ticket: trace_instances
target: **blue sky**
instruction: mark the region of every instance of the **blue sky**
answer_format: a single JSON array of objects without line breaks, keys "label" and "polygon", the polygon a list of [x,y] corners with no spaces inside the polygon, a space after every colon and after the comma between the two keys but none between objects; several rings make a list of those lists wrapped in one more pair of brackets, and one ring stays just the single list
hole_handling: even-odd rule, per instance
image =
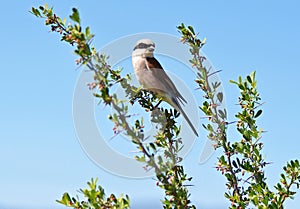
[{"label": "blue sky", "polygon": [[[111,41],[127,35],[144,32],[156,32],[177,35],[176,26],[182,22],[192,25],[200,32],[200,38],[207,37],[207,44],[203,50],[217,69],[223,69],[219,76],[222,81],[226,97],[229,119],[234,120],[238,91],[228,81],[256,70],[261,96],[266,103],[263,107],[264,112],[258,124],[267,131],[263,138],[265,144],[264,153],[267,160],[273,162],[267,169],[268,180],[272,185],[278,180],[279,172],[286,161],[296,158],[300,159],[299,115],[299,81],[300,15],[298,9],[300,5],[297,1],[203,1],[182,3],[155,1],[106,2],[94,1],[28,1],[2,1],[0,16],[1,22],[1,63],[0,90],[1,96],[0,109],[1,113],[0,122],[1,137],[0,156],[1,171],[0,176],[0,207],[13,209],[64,208],[54,202],[66,191],[74,194],[92,177],[99,177],[99,182],[106,189],[107,193],[125,193],[130,195],[134,208],[142,208],[143,203],[158,205],[162,194],[152,179],[132,179],[119,177],[101,169],[90,160],[82,149],[75,133],[72,112],[72,99],[75,85],[80,72],[76,68],[71,46],[59,42],[59,37],[43,25],[43,21],[34,17],[28,12],[32,6],[37,6],[46,3],[55,7],[55,11],[62,16],[68,16],[75,5],[79,10],[84,24],[89,25],[96,35],[94,43],[99,49]],[[199,138],[184,162],[188,173],[193,176],[192,199],[199,208],[225,208],[226,202],[224,196],[224,178],[213,167],[219,152],[215,153],[203,166],[198,164],[199,152],[205,143],[205,132],[201,129]],[[300,203],[300,195],[293,201],[288,201],[287,208],[296,208]]]}]

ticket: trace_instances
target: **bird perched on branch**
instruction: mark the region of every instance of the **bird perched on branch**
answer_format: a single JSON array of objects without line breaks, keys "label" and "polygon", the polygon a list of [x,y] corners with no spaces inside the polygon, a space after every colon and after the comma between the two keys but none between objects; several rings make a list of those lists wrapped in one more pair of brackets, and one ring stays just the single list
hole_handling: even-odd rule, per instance
[{"label": "bird perched on branch", "polygon": [[187,102],[177,89],[173,82],[166,73],[159,62],[154,58],[153,52],[155,48],[154,42],[149,39],[142,39],[136,43],[132,55],[132,62],[135,74],[138,81],[142,86],[146,90],[148,90],[156,94],[157,97],[167,102],[183,115],[185,119],[189,125],[196,136],[199,136],[195,128],[189,118],[183,110],[181,105]]}]

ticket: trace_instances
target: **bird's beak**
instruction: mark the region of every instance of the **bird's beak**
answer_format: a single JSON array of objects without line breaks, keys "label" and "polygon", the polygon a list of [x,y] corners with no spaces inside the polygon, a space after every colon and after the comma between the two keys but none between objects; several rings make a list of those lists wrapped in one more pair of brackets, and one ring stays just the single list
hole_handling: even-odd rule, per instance
[{"label": "bird's beak", "polygon": [[147,52],[148,51],[151,53],[153,53],[154,49],[154,48],[155,47],[151,46],[147,48]]}]

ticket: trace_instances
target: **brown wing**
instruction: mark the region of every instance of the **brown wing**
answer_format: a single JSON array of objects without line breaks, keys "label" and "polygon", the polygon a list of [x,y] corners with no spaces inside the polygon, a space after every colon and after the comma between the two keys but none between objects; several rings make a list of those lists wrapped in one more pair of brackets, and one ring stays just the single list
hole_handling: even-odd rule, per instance
[{"label": "brown wing", "polygon": [[173,82],[172,81],[163,69],[163,68],[159,62],[153,57],[148,57],[146,58],[147,62],[147,67],[152,70],[153,73],[156,78],[160,80],[160,82],[164,84],[166,88],[167,89],[173,91],[169,93],[173,93],[170,95],[176,96],[174,97],[178,98],[186,103],[186,101],[177,89]]},{"label": "brown wing", "polygon": [[183,102],[187,103],[186,101],[176,88],[174,84],[165,72],[159,62],[153,57],[154,58],[146,58],[147,62],[147,68],[152,72],[156,79],[159,79],[159,83],[161,84],[163,89],[159,89],[159,90],[169,91],[165,92],[169,95],[169,101],[172,106],[183,115],[189,125],[197,137],[199,135],[198,134],[194,126],[182,108],[179,102],[180,100],[180,102],[185,101]]},{"label": "brown wing", "polygon": [[163,69],[160,63],[153,57],[146,57],[146,59],[148,63],[147,63],[149,68],[152,69],[150,68],[154,68]]}]

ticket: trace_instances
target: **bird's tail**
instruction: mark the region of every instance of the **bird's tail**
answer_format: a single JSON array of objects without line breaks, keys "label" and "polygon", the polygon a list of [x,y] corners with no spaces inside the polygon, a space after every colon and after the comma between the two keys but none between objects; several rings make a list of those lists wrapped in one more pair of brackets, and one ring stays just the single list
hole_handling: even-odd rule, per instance
[{"label": "bird's tail", "polygon": [[182,108],[180,103],[179,103],[178,99],[173,97],[172,99],[173,107],[182,114],[186,121],[189,125],[196,136],[198,137],[198,134],[194,126],[187,115],[186,114]]}]

